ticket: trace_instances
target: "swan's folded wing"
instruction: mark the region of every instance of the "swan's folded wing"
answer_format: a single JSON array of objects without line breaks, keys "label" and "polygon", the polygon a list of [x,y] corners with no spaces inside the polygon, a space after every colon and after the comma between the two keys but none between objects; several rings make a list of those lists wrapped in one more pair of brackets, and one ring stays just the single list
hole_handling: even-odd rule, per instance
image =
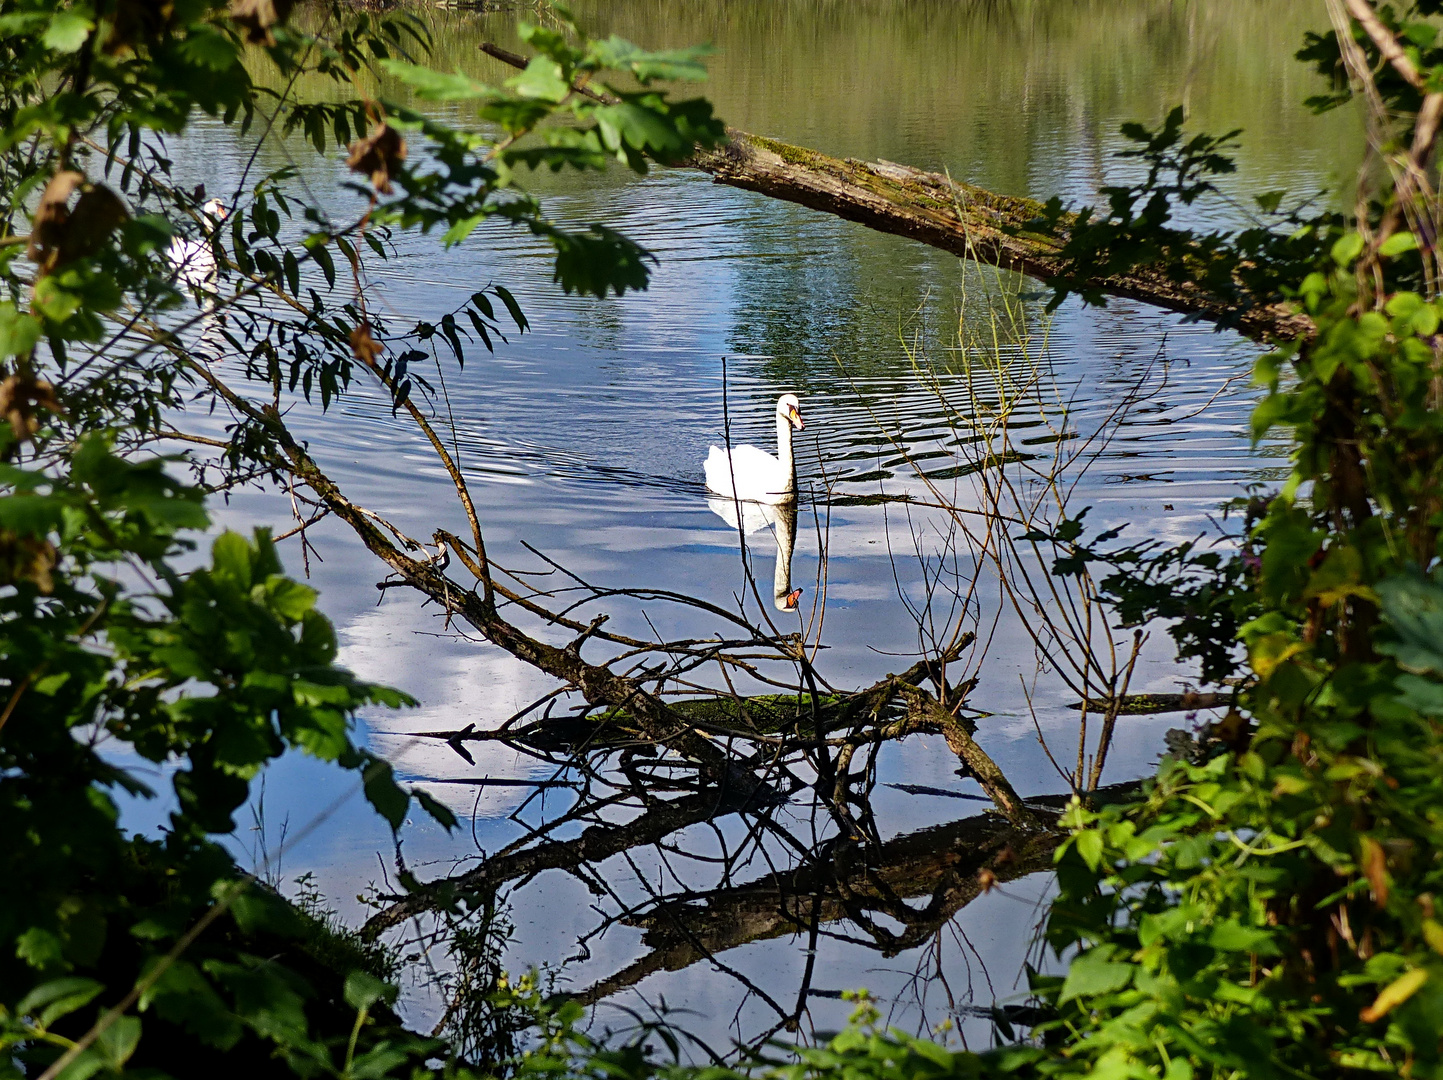
[{"label": "swan's folded wing", "polygon": [[730,497],[732,493],[731,467],[727,453],[720,447],[712,445],[704,465],[706,486],[712,491]]},{"label": "swan's folded wing", "polygon": [[730,455],[717,447],[706,463],[707,486],[721,495],[733,495],[742,500],[769,503],[781,501],[789,497],[790,487],[788,474],[776,457],[753,445],[741,445],[733,448]]}]

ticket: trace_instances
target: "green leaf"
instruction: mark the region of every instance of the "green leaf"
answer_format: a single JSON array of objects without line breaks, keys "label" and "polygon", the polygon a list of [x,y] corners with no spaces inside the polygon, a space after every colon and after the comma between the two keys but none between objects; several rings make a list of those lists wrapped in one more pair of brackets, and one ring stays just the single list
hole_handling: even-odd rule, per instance
[{"label": "green leaf", "polygon": [[58,11],[52,18],[50,24],[42,39],[44,45],[59,52],[70,53],[78,51],[84,44],[95,23],[80,9]]},{"label": "green leaf", "polygon": [[118,1072],[134,1053],[142,1033],[142,1022],[138,1017],[126,1015],[118,1018],[98,1036],[94,1044],[109,1067]]},{"label": "green leaf", "polygon": [[1130,983],[1137,970],[1136,964],[1111,962],[1112,948],[1103,946],[1091,949],[1074,958],[1069,968],[1058,999],[1059,1005],[1078,997],[1095,997],[1115,992],[1124,988]]},{"label": "green leaf", "polygon": [[1211,927],[1207,940],[1209,945],[1222,951],[1252,953],[1262,952],[1271,946],[1272,936],[1266,929],[1255,927],[1247,927],[1234,920],[1230,920]]},{"label": "green leaf", "polygon": [[708,73],[701,59],[714,51],[710,46],[698,46],[684,49],[648,52],[629,42],[614,35],[606,40],[591,42],[589,49],[589,58],[593,64],[626,71],[644,85],[653,80],[676,81],[705,81]]},{"label": "green leaf", "polygon": [[232,892],[230,911],[241,931],[250,937],[263,932],[285,939],[300,939],[305,931],[305,926],[294,906],[266,887],[253,883],[244,885],[235,882],[217,881],[212,891],[217,899]]},{"label": "green leaf", "polygon": [[572,91],[560,64],[546,55],[532,58],[523,72],[507,81],[506,85],[524,99],[560,103]]},{"label": "green leaf", "polygon": [[252,582],[252,549],[246,539],[238,533],[228,530],[216,539],[212,546],[212,559],[215,576],[230,579],[243,591],[249,592]]},{"label": "green leaf", "polygon": [[1336,241],[1331,250],[1331,257],[1338,266],[1345,268],[1351,264],[1362,252],[1364,245],[1363,237],[1358,232],[1350,232],[1345,234]]},{"label": "green leaf", "polygon": [[499,284],[492,287],[492,291],[500,298],[515,322],[519,331],[523,332],[529,328],[529,323],[522,309],[510,291],[505,287]]},{"label": "green leaf", "polygon": [[429,68],[393,59],[381,60],[379,65],[389,74],[412,88],[419,97],[434,101],[467,100],[497,96],[497,91],[473,80],[461,73],[447,74]]},{"label": "green leaf", "polygon": [[443,804],[438,801],[422,788],[416,787],[411,790],[424,810],[436,821],[449,831],[455,829],[459,824],[454,814]]},{"label": "green leaf", "polygon": [[1074,841],[1077,851],[1091,870],[1097,871],[1101,864],[1104,847],[1104,839],[1101,833],[1095,829],[1085,829],[1076,835]]},{"label": "green leaf", "polygon": [[39,320],[26,313],[21,313],[12,301],[2,301],[0,305],[0,358],[16,355],[28,355],[38,342],[42,331],[42,326]]},{"label": "green leaf", "polygon": [[1283,198],[1286,194],[1286,190],[1275,190],[1254,196],[1254,201],[1263,212],[1269,214],[1276,212]]},{"label": "green leaf", "polygon": [[[138,1005],[141,1012],[152,1009],[165,1020],[183,1027],[202,1041],[224,1050],[231,1048],[242,1036],[243,1028],[199,970],[188,961],[176,960],[143,993]],[[142,973],[147,974],[161,958],[155,957],[147,965]]]},{"label": "green leaf", "polygon": [[287,285],[293,296],[299,296],[300,288],[299,264],[293,251],[286,249],[283,254],[283,267]]},{"label": "green leaf", "polygon": [[238,63],[239,55],[236,47],[231,39],[214,28],[202,24],[193,25],[186,37],[180,44],[178,50],[181,56],[191,63],[217,73],[226,72]]},{"label": "green leaf", "polygon": [[379,1000],[389,1005],[395,1001],[399,992],[399,987],[387,983],[363,971],[354,970],[346,978],[344,988],[344,997],[347,1003],[357,1010],[368,1009]]},{"label": "green leaf", "polygon": [[1410,232],[1397,232],[1390,236],[1379,248],[1379,252],[1382,256],[1391,258],[1417,249],[1419,245],[1416,236]]},{"label": "green leaf", "polygon": [[22,494],[0,496],[0,527],[8,528],[19,534],[42,536],[60,527],[64,521],[65,499],[53,496]]},{"label": "green leaf", "polygon": [[68,977],[48,981],[32,989],[16,1006],[16,1015],[33,1017],[42,1028],[47,1028],[55,1021],[83,1007],[103,991],[104,986],[95,980],[81,977]]},{"label": "green leaf", "polygon": [[381,1080],[386,1077],[404,1075],[397,1071],[410,1060],[411,1056],[407,1051],[396,1045],[381,1043],[366,1053],[357,1057],[352,1063],[346,1074],[349,1080]]},{"label": "green leaf", "polygon": [[312,257],[320,268],[327,281],[328,286],[334,287],[336,279],[336,271],[334,262],[324,237],[314,243],[308,242],[307,247]]},{"label": "green leaf", "polygon": [[1400,575],[1378,583],[1376,590],[1382,601],[1381,611],[1392,632],[1391,640],[1381,641],[1377,647],[1380,653],[1393,656],[1401,667],[1412,673],[1443,676],[1443,586],[1420,575]]},{"label": "green leaf", "polygon": [[315,607],[318,597],[317,591],[309,586],[281,576],[273,576],[266,581],[266,595],[269,606],[283,618],[291,622],[299,622]]},{"label": "green leaf", "polygon": [[15,955],[35,969],[42,970],[62,962],[64,958],[63,944],[59,938],[49,931],[39,927],[30,927],[16,939]]},{"label": "green leaf", "polygon": [[409,795],[395,783],[392,767],[384,760],[372,758],[363,771],[363,787],[366,798],[388,822],[394,830],[398,830],[404,822],[409,805]]}]

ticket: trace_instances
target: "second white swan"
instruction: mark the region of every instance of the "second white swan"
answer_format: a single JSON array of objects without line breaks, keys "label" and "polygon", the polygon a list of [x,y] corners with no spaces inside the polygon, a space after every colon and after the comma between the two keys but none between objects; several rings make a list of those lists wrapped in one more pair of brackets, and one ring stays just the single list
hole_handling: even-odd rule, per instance
[{"label": "second white swan", "polygon": [[776,457],[753,445],[734,446],[729,452],[715,445],[711,446],[704,467],[707,488],[720,495],[743,501],[773,504],[788,502],[796,497],[795,470],[792,449],[792,428],[804,429],[799,400],[793,393],[779,396],[776,408],[778,451]]}]

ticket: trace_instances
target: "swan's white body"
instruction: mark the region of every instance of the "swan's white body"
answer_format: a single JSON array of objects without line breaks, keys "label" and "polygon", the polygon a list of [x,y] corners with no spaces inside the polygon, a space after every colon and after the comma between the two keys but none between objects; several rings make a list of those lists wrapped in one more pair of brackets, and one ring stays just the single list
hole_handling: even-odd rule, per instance
[{"label": "swan's white body", "polygon": [[[217,267],[212,248],[207,239],[195,239],[176,236],[167,247],[166,259],[173,271],[177,282],[193,291],[213,291],[217,281]],[[202,214],[215,222],[211,229],[218,228],[228,215],[228,210],[220,199],[210,199],[202,207]]]},{"label": "swan's white body", "polygon": [[716,494],[739,501],[774,504],[795,500],[795,470],[792,449],[792,427],[803,428],[798,399],[793,394],[784,394],[778,400],[776,411],[778,444],[778,454],[774,456],[755,446],[745,445],[732,448],[730,452],[715,445],[711,447],[704,466],[707,487]]}]

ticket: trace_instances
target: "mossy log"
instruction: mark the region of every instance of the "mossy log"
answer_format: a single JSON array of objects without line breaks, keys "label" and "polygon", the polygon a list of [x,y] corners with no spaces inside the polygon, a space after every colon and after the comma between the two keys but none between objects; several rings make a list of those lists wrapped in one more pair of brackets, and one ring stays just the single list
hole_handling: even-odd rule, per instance
[{"label": "mossy log", "polygon": [[[868,707],[866,716],[859,716],[858,702],[860,695],[819,694],[814,708],[810,693],[741,696],[720,695],[667,700],[669,706],[693,725],[715,733],[763,736],[794,736],[807,740],[815,739],[819,721],[822,735],[854,728],[858,722],[873,726],[897,719],[906,712],[890,700],[874,708]],[[636,725],[627,709],[592,712],[591,723],[625,732]]]},{"label": "mossy log", "polygon": [[[836,158],[809,149],[731,129],[729,143],[721,149],[696,155],[693,164],[723,183],[839,216],[879,231],[908,237],[957,255],[1019,272],[1047,283],[1070,270],[1058,255],[1061,239],[1028,231],[1028,224],[1042,215],[1043,205],[1035,200],[999,194],[938,174],[884,160],[874,161]],[[1232,299],[1218,296],[1194,281],[1178,281],[1163,273],[1143,267],[1128,274],[1087,279],[1086,285],[1108,295],[1125,297],[1228,326],[1257,339],[1292,339],[1312,332],[1310,319],[1283,304],[1240,306]]]},{"label": "mossy log", "polygon": [[[1117,715],[1150,715],[1173,712],[1221,708],[1230,705],[1233,700],[1232,694],[1189,691],[1182,693],[1141,694],[1127,695],[1118,700]],[[1110,705],[1108,700],[1090,699],[1087,703],[1088,712],[1107,713]],[[1081,711],[1083,707],[1082,700],[1069,704],[1070,709]]]}]

